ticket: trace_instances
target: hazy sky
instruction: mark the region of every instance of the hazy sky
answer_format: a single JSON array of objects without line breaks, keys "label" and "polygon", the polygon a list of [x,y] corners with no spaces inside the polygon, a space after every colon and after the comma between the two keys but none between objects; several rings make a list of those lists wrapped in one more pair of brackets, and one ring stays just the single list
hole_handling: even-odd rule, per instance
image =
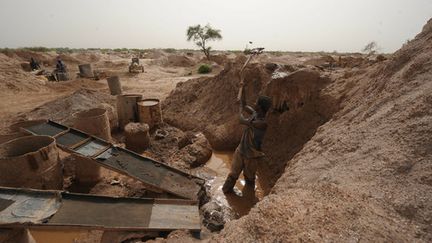
[{"label": "hazy sky", "polygon": [[185,36],[186,29],[190,25],[210,23],[214,27],[222,30],[223,40],[211,44],[216,49],[243,49],[249,40],[254,41],[255,46],[263,46],[270,50],[305,51],[358,51],[370,41],[375,40],[384,52],[394,52],[408,39],[413,38],[432,15],[432,0],[261,0],[91,0],[0,0],[0,47],[15,47],[36,46],[86,48],[90,47],[111,48],[195,48],[193,43],[187,42]]}]

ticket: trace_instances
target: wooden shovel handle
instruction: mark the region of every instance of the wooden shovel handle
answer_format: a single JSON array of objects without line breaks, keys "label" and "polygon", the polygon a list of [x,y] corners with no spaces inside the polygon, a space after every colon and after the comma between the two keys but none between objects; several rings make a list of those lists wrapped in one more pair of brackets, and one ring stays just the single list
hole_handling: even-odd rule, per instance
[{"label": "wooden shovel handle", "polygon": [[241,101],[240,100],[242,95],[244,84],[244,78],[243,73],[246,67],[249,63],[255,54],[251,54],[246,61],[242,67],[239,74],[240,76],[240,86],[237,98],[237,100]]}]

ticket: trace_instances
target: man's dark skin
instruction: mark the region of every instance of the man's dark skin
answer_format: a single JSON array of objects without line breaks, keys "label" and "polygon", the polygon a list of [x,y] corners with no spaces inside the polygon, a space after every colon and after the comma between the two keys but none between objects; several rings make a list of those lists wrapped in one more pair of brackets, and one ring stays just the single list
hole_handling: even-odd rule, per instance
[{"label": "man's dark skin", "polygon": [[[239,145],[234,154],[230,172],[226,180],[222,189],[226,193],[232,192],[234,185],[242,171],[245,178],[246,185],[253,186],[254,188],[257,167],[264,154],[261,150],[261,145],[267,126],[265,119],[266,114],[271,106],[271,99],[268,97],[260,96],[254,106],[254,108],[246,105],[246,101],[244,93],[244,89],[241,89],[240,97],[240,124],[247,126],[244,131]],[[250,116],[246,118],[243,113],[248,113]]]},{"label": "man's dark skin", "polygon": [[267,128],[267,124],[265,121],[257,120],[252,121],[248,121],[248,119],[244,118],[243,113],[242,115],[243,111],[244,111],[251,115],[255,112],[257,113],[257,117],[262,118],[266,117],[265,116],[265,114],[261,108],[256,102],[254,106],[255,108],[253,109],[252,107],[245,105],[247,106],[242,107],[240,113],[242,118],[240,119],[240,123],[244,125],[248,125],[249,124],[256,128],[263,130]]},{"label": "man's dark skin", "polygon": [[[266,114],[264,112],[261,107],[256,101],[253,109],[251,106],[246,105],[246,98],[244,93],[244,89],[242,89],[242,91],[240,101],[240,124],[246,125],[250,124],[254,127],[263,130],[267,128],[267,124],[266,122],[261,120],[249,121],[243,115],[243,111],[251,115],[253,115],[255,111],[256,112],[258,117],[260,118],[264,118]],[[245,84],[241,83],[239,84],[242,86]]]}]

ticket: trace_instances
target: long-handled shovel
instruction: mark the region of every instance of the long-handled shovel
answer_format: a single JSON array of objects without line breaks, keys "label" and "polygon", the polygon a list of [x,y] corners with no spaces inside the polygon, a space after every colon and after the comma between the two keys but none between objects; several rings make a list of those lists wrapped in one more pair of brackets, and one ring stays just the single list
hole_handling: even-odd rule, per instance
[{"label": "long-handled shovel", "polygon": [[255,48],[248,51],[247,54],[251,54],[250,55],[242,67],[240,71],[240,86],[238,94],[237,99],[240,100],[242,95],[244,84],[244,77],[243,73],[246,67],[252,59],[253,57],[258,55],[262,53],[264,49],[264,48],[260,47],[262,48]]}]

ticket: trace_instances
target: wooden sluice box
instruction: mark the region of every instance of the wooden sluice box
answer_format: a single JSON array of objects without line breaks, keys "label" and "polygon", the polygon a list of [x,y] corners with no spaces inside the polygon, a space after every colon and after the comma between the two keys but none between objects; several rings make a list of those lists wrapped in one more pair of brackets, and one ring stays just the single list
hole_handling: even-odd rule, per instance
[{"label": "wooden sluice box", "polygon": [[104,167],[117,172],[131,177],[144,183],[148,189],[159,193],[164,192],[183,199],[198,200],[204,192],[203,184],[206,182],[202,179],[157,161],[144,157],[129,150],[115,146],[104,140],[75,129],[48,120],[37,124],[32,124],[26,127],[20,128],[35,135],[46,135],[54,137],[58,146],[67,152],[74,153],[90,158],[95,162]]},{"label": "wooden sluice box", "polygon": [[58,191],[23,189],[0,187],[0,228],[17,228],[21,227],[30,228],[61,229],[92,229],[126,231],[152,231],[157,232],[183,229],[195,232],[200,231],[200,219],[197,201],[191,200],[165,199],[154,199],[120,198],[69,193]]}]

